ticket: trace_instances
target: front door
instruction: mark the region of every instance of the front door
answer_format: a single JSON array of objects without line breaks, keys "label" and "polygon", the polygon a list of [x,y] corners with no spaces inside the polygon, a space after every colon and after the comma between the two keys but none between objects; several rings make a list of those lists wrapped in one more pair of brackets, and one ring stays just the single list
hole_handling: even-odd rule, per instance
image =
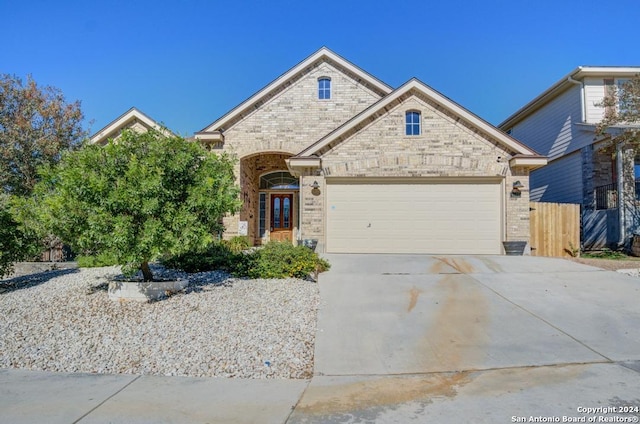
[{"label": "front door", "polygon": [[270,240],[277,241],[292,241],[293,213],[293,208],[292,206],[293,194],[271,194],[271,203]]}]

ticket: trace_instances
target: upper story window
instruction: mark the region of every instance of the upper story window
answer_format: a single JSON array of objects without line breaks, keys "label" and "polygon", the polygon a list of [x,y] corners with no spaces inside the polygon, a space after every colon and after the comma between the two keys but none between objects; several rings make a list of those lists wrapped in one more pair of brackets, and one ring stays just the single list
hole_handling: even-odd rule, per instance
[{"label": "upper story window", "polygon": [[405,120],[406,128],[405,135],[421,135],[421,127],[420,120],[421,114],[417,111],[407,111],[405,115]]},{"label": "upper story window", "polygon": [[330,99],[331,97],[331,79],[327,77],[322,77],[318,79],[318,99]]}]

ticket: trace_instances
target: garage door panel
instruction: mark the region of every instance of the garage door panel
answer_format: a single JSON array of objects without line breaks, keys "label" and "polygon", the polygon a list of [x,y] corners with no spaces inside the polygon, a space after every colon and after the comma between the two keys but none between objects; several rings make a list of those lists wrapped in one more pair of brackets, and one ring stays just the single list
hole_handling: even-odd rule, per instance
[{"label": "garage door panel", "polygon": [[473,182],[462,184],[332,184],[328,180],[327,191],[327,251],[338,253],[438,253],[454,254],[473,253],[501,254],[501,200],[499,183]]}]

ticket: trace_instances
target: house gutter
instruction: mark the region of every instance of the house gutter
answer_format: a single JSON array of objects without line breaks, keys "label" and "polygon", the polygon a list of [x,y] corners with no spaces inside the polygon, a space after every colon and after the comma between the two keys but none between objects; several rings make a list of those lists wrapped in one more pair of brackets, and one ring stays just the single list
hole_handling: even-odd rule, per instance
[{"label": "house gutter", "polygon": [[573,84],[580,85],[580,99],[581,121],[582,123],[586,122],[586,114],[584,96],[584,83],[583,81],[575,80],[570,74],[567,78],[568,82]]}]

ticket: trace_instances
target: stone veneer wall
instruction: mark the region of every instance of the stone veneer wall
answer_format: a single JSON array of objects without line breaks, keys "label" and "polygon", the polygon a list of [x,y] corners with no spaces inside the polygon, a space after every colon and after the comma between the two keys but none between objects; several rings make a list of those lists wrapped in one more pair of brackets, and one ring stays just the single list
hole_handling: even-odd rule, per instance
[{"label": "stone veneer wall", "polygon": [[[506,176],[508,165],[506,158],[510,155],[502,148],[491,142],[415,97],[411,97],[403,103],[358,132],[323,156],[323,167],[325,176],[400,176],[404,177],[411,176],[430,177],[441,176]],[[419,110],[422,116],[422,134],[417,136],[405,136],[405,112],[409,110]]]},{"label": "stone veneer wall", "polygon": [[[343,74],[330,63],[322,62],[312,67],[305,75],[240,121],[224,131],[224,150],[232,151],[241,158],[256,152],[271,151],[298,153],[378,100],[380,96]],[[331,77],[331,99],[324,100],[318,99],[318,81],[319,77]]]},{"label": "stone veneer wall", "polygon": [[[510,169],[508,161],[510,154],[494,142],[477,133],[434,108],[426,102],[416,97],[411,97],[322,156],[323,175],[328,178],[335,177],[504,177],[505,221],[504,240],[530,240],[529,216],[529,170],[524,168]],[[302,227],[306,238],[307,232],[324,243],[324,196],[313,196],[305,188],[303,195]],[[406,136],[404,132],[405,114],[407,110],[420,110],[422,117],[422,133],[418,136]],[[510,197],[514,181],[519,181],[524,186],[520,197]],[[309,184],[317,179],[323,193],[326,186],[322,177],[308,176],[303,179]]]},{"label": "stone veneer wall", "polygon": [[[325,227],[324,216],[326,190],[326,185],[324,177],[316,175],[313,170],[309,170],[302,176],[301,195],[302,200],[301,209],[301,239],[308,239],[310,238],[319,240],[318,252],[323,252]],[[317,180],[319,187],[316,191],[311,187]]]},{"label": "stone veneer wall", "polygon": [[[259,238],[258,230],[259,208],[259,188],[260,176],[275,171],[287,171],[285,159],[291,156],[287,154],[271,153],[263,153],[243,159],[240,163],[238,171],[240,175],[241,196],[243,203],[241,210],[238,216],[238,221],[248,221],[248,237],[256,243]],[[236,228],[237,233],[237,223]]]},{"label": "stone veneer wall", "polygon": [[[506,228],[505,241],[529,241],[530,237],[530,200],[529,169],[517,167],[511,169],[505,180],[505,192],[504,196],[506,205]],[[513,183],[519,181],[523,186],[520,197],[512,197]]]},{"label": "stone veneer wall", "polygon": [[[249,157],[257,153],[266,153],[277,152],[289,155],[295,155],[378,100],[380,96],[354,79],[344,74],[331,62],[317,62],[293,83],[224,131],[225,140],[223,150],[235,155],[245,163],[244,170],[238,164],[235,169],[241,185],[255,177],[245,172],[251,165],[251,161],[244,162],[243,158]],[[226,229],[224,237],[229,238],[237,234],[239,220],[257,213],[257,198],[252,196],[254,189],[251,185],[242,191],[248,193],[247,202],[240,214],[223,219]],[[331,99],[325,100],[318,99],[318,81],[320,77],[331,77]],[[287,170],[286,165],[281,170]]]}]

